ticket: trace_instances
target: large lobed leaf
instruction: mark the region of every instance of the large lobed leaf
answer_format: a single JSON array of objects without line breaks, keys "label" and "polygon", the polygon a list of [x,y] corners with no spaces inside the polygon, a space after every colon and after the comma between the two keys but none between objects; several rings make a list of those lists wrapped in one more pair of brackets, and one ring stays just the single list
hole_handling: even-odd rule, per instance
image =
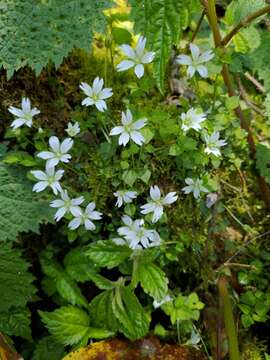
[{"label": "large lobed leaf", "polygon": [[265,0],[233,0],[228,6],[226,10],[225,18],[225,22],[229,25],[236,25],[242,20],[254,12],[264,7],[266,4]]},{"label": "large lobed leaf", "polygon": [[37,195],[32,192],[32,183],[26,179],[26,174],[23,168],[0,164],[0,241],[10,240],[11,241],[15,241],[19,233],[22,232],[32,231],[38,234],[39,230],[39,223],[46,221],[52,221],[51,210],[48,205],[48,202],[41,200],[41,195]]},{"label": "large lobed leaf", "polygon": [[0,7],[0,65],[7,69],[8,73],[8,77],[11,77],[14,71],[25,65],[29,65],[38,74],[51,60],[56,66],[60,65],[63,59],[74,47],[88,49],[91,43],[93,31],[99,31],[103,27],[104,21],[102,11],[108,4],[110,0],[6,0],[1,2]]},{"label": "large lobed leaf", "polygon": [[166,68],[171,52],[173,45],[176,44],[179,40],[186,15],[187,8],[186,4],[186,0],[128,0],[132,6],[131,15],[135,22],[135,30],[147,37],[147,47],[155,52],[156,54],[154,65],[154,76],[157,82],[159,89],[163,92],[165,86],[164,77],[165,79]]},{"label": "large lobed leaf", "polygon": [[1,292],[0,301],[0,313],[8,310],[12,307],[25,307],[27,302],[31,300],[35,293],[35,288],[32,283],[33,283],[34,277],[28,272],[29,264],[25,260],[21,258],[21,254],[19,250],[11,248],[10,244],[4,243],[0,243],[0,294]]}]

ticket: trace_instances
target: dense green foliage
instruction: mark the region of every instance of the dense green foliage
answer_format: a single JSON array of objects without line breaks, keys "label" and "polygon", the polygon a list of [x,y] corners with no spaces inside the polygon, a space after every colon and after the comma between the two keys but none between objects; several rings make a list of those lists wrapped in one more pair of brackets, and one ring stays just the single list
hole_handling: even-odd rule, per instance
[{"label": "dense green foliage", "polygon": [[[11,338],[26,360],[60,360],[68,351],[87,345],[90,341],[120,336],[134,341],[153,333],[165,340],[199,347],[209,356],[221,351],[219,360],[234,352],[227,348],[236,343],[235,334],[230,334],[223,314],[229,313],[237,326],[243,360],[251,360],[253,355],[264,360],[267,351],[253,339],[256,327],[269,322],[270,292],[268,264],[270,257],[269,241],[270,129],[270,69],[266,65],[270,59],[269,11],[251,21],[249,16],[267,7],[266,1],[220,1],[218,18],[211,7],[216,1],[203,1],[185,0],[76,1],[50,0],[37,2],[8,0],[0,9],[0,64],[10,80],[3,80],[4,87],[10,91],[10,98],[6,99],[5,130],[0,151],[0,332]],[[31,99],[31,109],[37,107],[42,112],[18,121],[21,97]],[[224,39],[241,21],[243,26],[236,30],[230,41],[215,46],[217,30]],[[217,285],[221,278],[229,286],[226,300],[218,291]],[[35,93],[29,93],[29,65],[35,72]],[[63,109],[63,119],[56,121],[47,114],[55,114],[56,109]],[[97,77],[102,78],[103,99],[96,89]],[[73,133],[68,128],[76,123],[81,128]],[[49,94],[46,103],[42,104],[44,91]],[[54,172],[62,170],[57,180]],[[132,117],[132,126],[126,119]],[[142,36],[146,37],[145,50]]]}]

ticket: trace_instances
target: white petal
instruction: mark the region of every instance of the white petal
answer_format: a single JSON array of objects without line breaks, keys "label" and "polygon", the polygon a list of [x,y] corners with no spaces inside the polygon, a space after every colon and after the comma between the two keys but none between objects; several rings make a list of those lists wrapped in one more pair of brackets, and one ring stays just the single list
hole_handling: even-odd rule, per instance
[{"label": "white petal", "polygon": [[194,44],[190,44],[190,49],[192,56],[195,61],[195,63],[198,59],[200,54],[200,50],[198,46]]},{"label": "white petal", "polygon": [[56,221],[58,221],[64,216],[66,212],[66,208],[65,207],[61,207],[55,214],[54,217]]},{"label": "white petal", "polygon": [[131,68],[135,65],[134,61],[129,60],[125,60],[121,62],[117,65],[117,71],[120,72],[125,71]]},{"label": "white petal", "polygon": [[36,192],[40,192],[44,190],[48,185],[48,182],[46,181],[41,181],[37,183],[36,183],[33,188],[33,191]]},{"label": "white petal", "polygon": [[182,188],[182,190],[185,194],[189,194],[190,193],[193,191],[193,185],[187,185],[189,186],[184,186],[186,187]]},{"label": "white petal", "polygon": [[89,214],[89,218],[93,220],[100,220],[102,217],[102,213],[101,213],[97,211],[93,211]]},{"label": "white petal", "polygon": [[62,188],[59,182],[55,181],[57,182],[52,183],[50,186],[53,191],[54,194],[57,195],[59,191],[61,194]]},{"label": "white petal", "polygon": [[184,55],[180,55],[176,57],[176,61],[178,64],[185,65],[190,65],[192,64],[192,60],[190,56]]},{"label": "white petal", "polygon": [[195,199],[198,199],[200,196],[200,191],[197,187],[195,188],[194,189],[193,194]]},{"label": "white petal", "polygon": [[147,119],[140,119],[138,120],[132,124],[132,129],[134,130],[138,130],[142,128],[146,125]]},{"label": "white petal", "polygon": [[187,73],[188,77],[191,78],[194,76],[196,70],[195,70],[194,66],[188,66]]},{"label": "white petal", "polygon": [[39,153],[38,152],[37,157],[44,159],[45,160],[47,160],[52,158],[56,155],[53,152],[43,151]]},{"label": "white petal", "polygon": [[56,136],[52,136],[49,138],[49,142],[51,149],[55,152],[59,152],[60,150],[60,144],[59,140]]},{"label": "white petal", "polygon": [[167,194],[163,200],[163,203],[164,205],[171,204],[177,200],[178,196],[177,197],[176,192],[171,192]]},{"label": "white petal", "polygon": [[67,153],[70,150],[73,145],[73,140],[70,138],[66,138],[62,143],[60,147],[60,151],[63,155],[63,153]]},{"label": "white petal", "polygon": [[82,215],[82,211],[80,207],[78,206],[71,206],[70,209],[71,214],[76,217],[80,217]]},{"label": "white petal", "polygon": [[112,96],[113,95],[112,90],[111,88],[106,88],[104,89],[100,92],[99,97],[101,99],[106,99]]},{"label": "white petal", "polygon": [[95,208],[96,204],[95,206],[95,202],[90,202],[87,206],[85,210],[86,212],[86,213],[90,214]]},{"label": "white petal", "polygon": [[124,131],[124,128],[121,126],[117,126],[113,128],[110,132],[110,134],[111,136],[118,135]]},{"label": "white petal", "polygon": [[68,227],[72,230],[77,229],[81,224],[81,219],[82,218],[78,217],[76,218],[75,218],[69,222]]},{"label": "white petal", "polygon": [[93,99],[88,97],[89,98],[86,98],[80,103],[84,106],[90,106],[94,104],[95,102]]},{"label": "white petal", "polygon": [[148,52],[144,54],[141,61],[142,61],[143,64],[147,64],[152,62],[155,56],[155,52]]},{"label": "white petal", "polygon": [[46,164],[47,168],[53,168],[59,163],[59,159],[54,157],[55,158],[52,158],[48,160],[47,160]]},{"label": "white petal", "polygon": [[64,201],[60,199],[55,199],[57,200],[53,200],[50,204],[50,206],[54,208],[58,208],[63,207],[65,203]]},{"label": "white petal", "polygon": [[203,53],[199,56],[199,62],[207,62],[213,58],[214,56],[214,52],[213,54],[212,50],[208,51],[207,51]]},{"label": "white petal", "polygon": [[76,206],[80,205],[84,202],[84,198],[82,195],[81,197],[75,198],[71,200],[72,205],[76,205]]},{"label": "white petal", "polygon": [[121,45],[120,47],[126,56],[132,59],[133,59],[137,56],[136,55],[132,47],[126,44]]},{"label": "white petal", "polygon": [[32,170],[34,171],[30,171],[36,179],[41,180],[45,180],[45,181],[47,180],[47,176],[46,173],[42,172],[44,171],[36,170]]},{"label": "white petal", "polygon": [[18,117],[19,117],[19,118],[24,116],[24,112],[20,109],[12,106],[11,105],[8,109],[9,112],[14,115]]},{"label": "white petal", "polygon": [[136,65],[134,70],[137,77],[140,78],[144,75],[144,66],[141,64],[137,64],[139,65]]},{"label": "white petal", "polygon": [[196,67],[196,69],[199,73],[202,78],[207,78],[208,75],[208,71],[206,67],[202,65],[200,65]]},{"label": "white petal", "polygon": [[64,173],[64,170],[59,169],[61,170],[56,171],[55,175],[55,179],[58,181],[61,179]]},{"label": "white petal", "polygon": [[130,136],[133,141],[140,146],[145,142],[145,139],[143,135],[138,131],[131,131]]},{"label": "white petal", "polygon": [[25,113],[26,113],[30,112],[31,108],[31,104],[29,99],[27,98],[22,98],[22,108]]},{"label": "white petal", "polygon": [[93,95],[93,91],[91,86],[84,82],[82,82],[79,87],[80,87],[80,88],[87,96],[91,97]]},{"label": "white petal", "polygon": [[101,77],[101,79],[98,77],[96,77],[93,82],[92,89],[93,87],[93,92],[97,94],[101,91],[102,87],[103,87],[104,81]]},{"label": "white petal", "polygon": [[14,120],[11,124],[11,127],[14,129],[16,129],[20,127],[25,124],[25,120],[23,119],[18,119]]},{"label": "white petal", "polygon": [[151,185],[150,192],[151,199],[155,201],[160,200],[161,195],[159,187],[156,185],[152,187]]},{"label": "white petal", "polygon": [[193,179],[191,178],[186,178],[185,181],[186,184],[189,185],[193,185],[194,183]]},{"label": "white petal", "polygon": [[135,51],[139,58],[141,57],[144,51],[146,43],[146,38],[142,36],[140,36],[137,43],[135,50]]},{"label": "white petal", "polygon": [[159,205],[160,206],[156,206],[154,212],[152,219],[153,224],[154,223],[156,222],[162,217],[163,213],[163,207]]},{"label": "white petal", "polygon": [[118,142],[119,142],[119,146],[120,145],[126,146],[129,141],[130,137],[128,133],[127,132],[123,132],[120,136]]},{"label": "white petal", "polygon": [[123,111],[122,114],[122,123],[125,125],[131,124],[133,120],[133,117],[131,112],[128,108],[126,111],[126,115]]},{"label": "white petal", "polygon": [[103,100],[99,100],[95,102],[95,105],[98,110],[102,112],[104,112],[105,109],[106,111],[107,107],[106,102]]},{"label": "white petal", "polygon": [[146,214],[150,213],[154,211],[156,206],[154,203],[148,203],[141,206],[142,211],[141,209],[141,212],[142,214]]},{"label": "white petal", "polygon": [[88,219],[86,219],[84,223],[86,230],[95,230],[96,227],[94,223]]}]

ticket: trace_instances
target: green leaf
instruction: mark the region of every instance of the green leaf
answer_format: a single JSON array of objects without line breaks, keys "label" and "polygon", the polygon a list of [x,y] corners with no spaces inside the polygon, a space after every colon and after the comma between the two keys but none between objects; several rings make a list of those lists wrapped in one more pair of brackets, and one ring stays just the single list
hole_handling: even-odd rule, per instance
[{"label": "green leaf", "polygon": [[109,269],[117,266],[121,263],[131,255],[132,251],[128,246],[121,246],[114,244],[111,240],[102,241],[102,240],[95,243],[91,244],[86,252],[85,252],[87,256],[99,266],[103,267],[107,267]]},{"label": "green leaf", "polygon": [[230,110],[232,110],[238,107],[239,105],[239,97],[237,96],[234,96],[226,98],[225,104],[227,109]]},{"label": "green leaf", "polygon": [[40,339],[36,345],[33,355],[31,359],[34,360],[49,360],[47,359],[54,360],[59,360],[63,358],[64,354],[64,349],[63,345],[60,344],[55,341],[52,336],[47,336],[45,337]]},{"label": "green leaf", "polygon": [[31,317],[30,311],[26,308],[18,308],[20,307],[15,308],[11,307],[8,311],[0,311],[0,331],[4,333],[9,336],[18,336],[30,341],[32,339],[31,335],[30,322],[31,324],[30,315]]},{"label": "green leaf", "polygon": [[49,331],[60,344],[67,345],[74,345],[78,343],[86,335],[89,330],[90,320],[88,314],[84,311],[74,306],[66,306],[58,309],[52,312],[48,312],[38,311],[41,317],[43,322]]},{"label": "green leaf", "polygon": [[130,44],[132,39],[132,37],[131,33],[127,30],[123,28],[117,27],[112,27],[112,35],[114,40],[118,45],[125,44]]},{"label": "green leaf", "polygon": [[[186,21],[186,0],[128,0],[132,6],[131,16],[135,21],[135,30],[147,37],[147,48],[151,50],[155,51],[154,74],[158,87],[162,93],[164,92],[165,86],[164,80],[168,61],[170,56],[173,45],[178,43],[179,41],[182,29],[185,25]],[[180,15],[184,13],[184,17]]]},{"label": "green leaf", "polygon": [[44,251],[42,253],[40,260],[41,266],[44,274],[53,279],[55,283],[57,291],[65,300],[73,305],[81,305],[87,307],[88,303],[82,294],[79,287],[77,285],[73,280],[62,268],[53,258],[54,254],[53,249],[49,247]]},{"label": "green leaf", "polygon": [[265,111],[265,115],[267,116],[269,121],[270,121],[270,91],[266,96],[266,97],[264,101]]},{"label": "green leaf", "polygon": [[61,63],[64,57],[74,48],[80,48],[88,50],[91,43],[93,31],[100,31],[104,26],[105,21],[102,11],[110,3],[106,0],[82,0],[78,1],[72,0],[65,1],[59,0],[42,1],[30,0],[7,0],[1,5],[0,20],[0,65],[7,69],[9,78],[12,76],[13,72],[23,66],[28,65],[38,74],[51,60],[57,68]]},{"label": "green leaf", "polygon": [[165,274],[159,267],[154,264],[150,262],[144,262],[142,257],[142,259],[134,260],[134,265],[133,278],[132,280],[136,282],[140,282],[141,285],[145,292],[150,295],[156,300],[162,300],[166,296],[168,289],[168,280]]},{"label": "green leaf", "polygon": [[98,326],[101,324],[106,328],[111,330],[112,331],[116,332],[118,329],[119,325],[117,320],[113,312],[112,304],[113,300],[114,292],[110,290],[109,291],[105,291],[95,297],[91,302],[89,306],[90,313],[92,322],[94,326]]},{"label": "green leaf", "polygon": [[99,269],[96,264],[90,261],[88,256],[86,256],[85,251],[87,247],[83,248],[77,248],[70,251],[66,256],[64,260],[65,268],[70,277],[74,280],[79,282],[83,282],[87,281],[92,280],[92,276],[96,274]]},{"label": "green leaf", "polygon": [[140,303],[135,295],[129,287],[120,286],[122,287],[117,288],[116,293],[114,297],[112,305],[114,314],[118,320],[120,324],[120,330],[125,336],[131,340],[135,340],[140,338],[146,335],[148,331],[150,322],[150,318]]},{"label": "green leaf", "polygon": [[6,312],[12,307],[25,307],[26,303],[32,299],[36,291],[32,283],[33,283],[34,277],[28,271],[29,265],[21,256],[20,251],[16,249],[12,249],[10,245],[4,243],[0,243],[0,294],[1,292],[0,301],[0,312]]},{"label": "green leaf", "polygon": [[24,169],[20,167],[11,166],[4,164],[0,164],[0,237],[1,241],[10,240],[15,241],[19,233],[30,231],[37,233],[39,232],[39,223],[52,221],[52,212],[47,201],[42,200],[40,194],[36,194],[32,192],[32,188],[33,184],[26,179],[26,173]]},{"label": "green leaf", "polygon": [[252,51],[260,46],[261,40],[260,34],[258,30],[253,26],[250,26],[250,27],[242,29],[240,32],[233,37],[233,44],[234,42],[236,52],[245,53]]},{"label": "green leaf", "polygon": [[261,176],[263,176],[266,180],[269,185],[270,183],[270,147],[266,144],[257,144],[256,149],[256,166],[257,168],[260,172]]},{"label": "green leaf", "polygon": [[226,7],[225,19],[224,19],[228,26],[229,25],[236,25],[242,20],[254,12],[266,6],[265,0],[234,0]]}]

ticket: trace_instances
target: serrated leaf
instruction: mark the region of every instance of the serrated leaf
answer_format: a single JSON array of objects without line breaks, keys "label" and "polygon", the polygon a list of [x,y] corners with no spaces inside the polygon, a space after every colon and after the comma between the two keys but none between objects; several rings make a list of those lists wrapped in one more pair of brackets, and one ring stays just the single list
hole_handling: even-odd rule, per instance
[{"label": "serrated leaf", "polygon": [[105,329],[97,328],[90,327],[90,319],[88,314],[84,311],[79,308],[72,306],[66,306],[58,309],[52,312],[48,312],[38,311],[41,317],[43,322],[49,331],[54,337],[56,341],[64,345],[73,345],[77,344],[83,340],[87,341],[90,337],[98,339],[104,338],[112,335],[112,332]]},{"label": "serrated leaf", "polygon": [[52,221],[52,214],[47,202],[41,199],[41,196],[33,193],[32,188],[33,184],[26,179],[26,173],[24,169],[20,167],[11,166],[4,164],[0,164],[0,237],[1,241],[9,240],[11,241],[15,241],[19,233],[30,231],[37,233],[39,232],[39,223],[46,221]]},{"label": "serrated leaf", "polygon": [[64,346],[58,343],[54,340],[52,336],[46,336],[38,341],[38,343],[37,343],[32,357],[31,360],[59,360],[63,358],[64,354]]},{"label": "serrated leaf", "polygon": [[58,309],[52,312],[39,311],[39,313],[43,322],[49,331],[60,344],[67,345],[73,345],[78,343],[87,333],[89,329],[90,321],[88,314],[84,311],[74,306],[66,306]]},{"label": "serrated leaf", "polygon": [[12,76],[13,72],[23,66],[28,65],[38,74],[51,60],[56,66],[60,65],[64,57],[74,48],[82,48],[88,50],[92,39],[93,31],[100,31],[103,27],[105,23],[102,11],[110,2],[106,0],[79,0],[81,1],[69,0],[65,1],[59,0],[42,1],[30,0],[7,0],[1,4],[0,21],[0,67],[3,66],[7,69],[9,79]]},{"label": "serrated leaf", "polygon": [[140,303],[135,295],[129,287],[120,286],[116,291],[112,304],[114,314],[118,320],[120,324],[119,330],[128,338],[131,340],[135,340],[140,338],[146,335],[148,331],[150,322],[150,318]]},{"label": "serrated leaf", "polygon": [[165,82],[164,82],[167,65],[173,45],[179,41],[182,29],[185,25],[186,21],[186,16],[181,16],[182,13],[186,13],[186,5],[185,0],[128,0],[132,6],[131,16],[135,21],[135,30],[147,37],[147,47],[152,50],[155,51],[154,74],[157,84],[161,92],[163,92],[165,87]]},{"label": "serrated leaf", "polygon": [[148,262],[146,263],[139,259],[134,261],[134,271],[132,276],[132,280],[136,282],[140,282],[143,289],[146,293],[150,295],[156,300],[162,300],[166,296],[168,289],[168,280],[165,273],[156,265]]},{"label": "serrated leaf", "polygon": [[132,251],[128,246],[121,246],[114,244],[111,240],[102,241],[102,240],[90,245],[88,249],[85,254],[100,267],[106,267],[110,269],[117,266],[121,263],[131,255]]},{"label": "serrated leaf", "polygon": [[0,313],[8,310],[12,307],[25,307],[26,303],[31,300],[34,295],[36,291],[32,283],[33,283],[34,277],[28,271],[29,265],[21,256],[20,251],[16,249],[12,249],[10,244],[0,243],[0,294],[1,292],[0,301]]},{"label": "serrated leaf", "polygon": [[113,300],[114,292],[109,290],[110,291],[105,291],[98,295],[93,299],[89,305],[90,315],[94,326],[99,326],[97,325],[101,324],[106,328],[111,330],[112,331],[116,332],[118,329],[118,322],[113,312],[112,305]]},{"label": "serrated leaf", "polygon": [[55,260],[53,257],[54,256],[53,249],[49,248],[42,252],[40,259],[41,266],[44,273],[46,275],[54,280],[57,290],[61,297],[73,305],[81,305],[87,307],[88,305],[86,300],[82,294],[79,287],[77,285],[73,280],[63,269]]},{"label": "serrated leaf", "polygon": [[[30,311],[26,308],[21,308],[19,307],[15,308],[11,307],[8,311],[0,311],[0,331],[9,336],[18,336],[30,341],[31,341],[31,335],[30,322],[31,324],[30,315],[31,317]],[[0,290],[1,292],[1,287]]]},{"label": "serrated leaf", "polygon": [[233,44],[234,42],[236,52],[245,53],[250,52],[259,47],[261,42],[260,34],[258,31],[254,26],[250,26],[250,27],[242,29],[240,32],[233,37]]},{"label": "serrated leaf", "polygon": [[254,12],[266,6],[265,0],[234,0],[226,7],[225,19],[224,19],[228,26],[229,25],[236,25],[242,20]]},{"label": "serrated leaf", "polygon": [[266,180],[269,185],[270,183],[270,147],[264,144],[257,144],[256,149],[256,166],[257,168],[260,172],[261,176],[263,176]]},{"label": "serrated leaf", "polygon": [[96,264],[90,261],[88,256],[86,256],[85,251],[88,248],[77,248],[72,250],[66,255],[66,256],[64,260],[65,269],[72,279],[73,279],[79,282],[83,282],[91,280],[93,275],[96,274],[99,269]]}]

